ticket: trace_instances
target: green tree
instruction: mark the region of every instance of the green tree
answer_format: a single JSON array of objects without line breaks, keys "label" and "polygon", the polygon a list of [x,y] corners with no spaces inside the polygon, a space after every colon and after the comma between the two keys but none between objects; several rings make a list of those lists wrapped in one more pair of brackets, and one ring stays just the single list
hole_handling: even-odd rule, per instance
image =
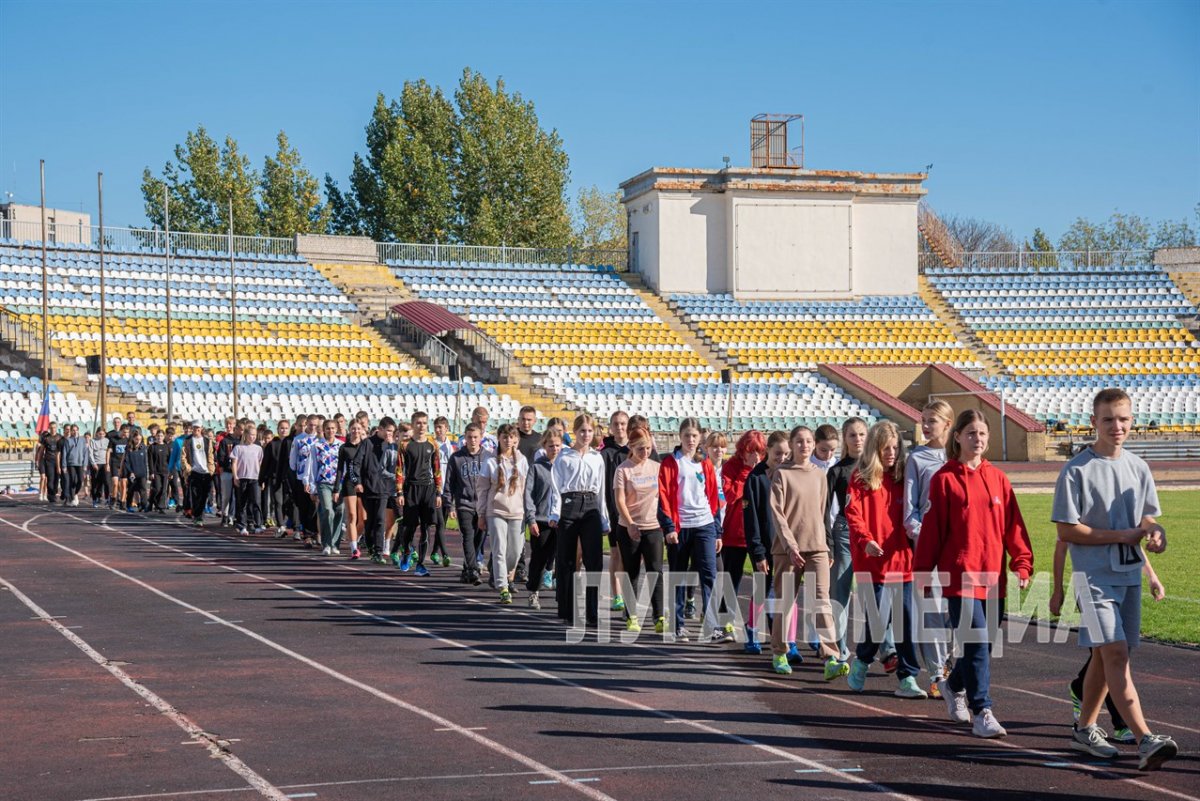
[{"label": "green tree", "polygon": [[612,250],[625,250],[627,239],[627,217],[622,201],[621,191],[604,192],[597,185],[580,189],[576,204],[575,237],[576,243],[579,247]]},{"label": "green tree", "polygon": [[1191,226],[1186,218],[1177,221],[1171,220],[1160,222],[1155,229],[1152,240],[1152,244],[1155,249],[1160,248],[1186,247],[1195,246],[1197,242],[1196,232]]},{"label": "green tree", "polygon": [[1055,248],[1052,242],[1042,229],[1036,227],[1032,236],[1032,242],[1028,249],[1037,252],[1053,252]]},{"label": "green tree", "polygon": [[568,180],[568,160],[557,132],[541,130],[533,105],[506,91],[502,80],[491,86],[482,76],[467,69],[452,100],[424,80],[405,83],[398,98],[390,102],[379,93],[367,125],[365,153],[354,155],[348,188],[343,192],[331,177],[326,177],[326,191],[332,211],[329,230],[338,233],[362,233],[380,240],[417,241],[464,241],[476,244],[561,247],[570,244],[572,233],[565,192]]},{"label": "green tree", "polygon": [[542,130],[532,102],[525,101],[519,93],[508,93],[502,78],[492,85],[481,75],[467,68],[455,94],[459,115],[457,130],[457,163],[455,186],[459,215],[459,237],[472,244],[544,247],[564,247],[570,243],[572,233],[565,192],[569,177],[569,162],[558,132]]},{"label": "green tree", "polygon": [[1059,266],[1053,243],[1041,228],[1035,228],[1032,237],[1032,241],[1026,241],[1024,249],[1030,254],[1026,257],[1026,263],[1036,268],[1051,268]]},{"label": "green tree", "polygon": [[222,147],[218,145],[201,125],[196,130],[188,133],[183,143],[174,148],[175,161],[165,164],[161,178],[156,178],[147,166],[143,172],[142,188],[147,216],[153,225],[162,226],[164,222],[163,191],[165,187],[171,198],[171,229],[211,233],[225,233],[228,229],[230,197],[233,201],[234,233],[241,235],[259,234],[261,221],[256,195],[259,175],[251,169],[249,159],[240,153],[236,140],[227,136]]},{"label": "green tree", "polygon": [[274,158],[269,156],[265,158],[261,182],[261,211],[262,223],[261,230],[264,236],[287,237],[297,233],[310,233],[323,232],[329,227],[330,209],[322,202],[318,181],[303,165],[299,153],[291,146],[285,133],[281,130],[277,136],[277,152]]}]

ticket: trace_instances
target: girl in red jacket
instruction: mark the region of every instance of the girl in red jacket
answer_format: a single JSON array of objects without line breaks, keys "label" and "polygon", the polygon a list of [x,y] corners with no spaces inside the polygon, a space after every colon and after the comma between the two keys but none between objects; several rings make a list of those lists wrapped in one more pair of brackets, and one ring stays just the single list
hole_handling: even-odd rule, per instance
[{"label": "girl in red jacket", "polygon": [[[680,424],[680,446],[662,460],[659,475],[659,521],[664,532],[670,556],[670,572],[683,574],[692,564],[699,573],[704,620],[714,640],[728,640],[725,632],[716,630],[716,620],[709,603],[716,576],[716,557],[722,545],[717,515],[719,510],[718,479],[712,463],[700,448],[701,436],[699,422],[693,418],[686,418]],[[675,638],[685,642],[690,639],[685,627],[685,587],[679,584],[676,588]]]},{"label": "girl in red jacket", "polygon": [[[723,526],[721,559],[732,584],[733,597],[737,597],[747,557],[747,550],[742,503],[745,484],[752,469],[765,457],[766,441],[762,433],[756,430],[749,430],[736,442],[735,455],[721,467],[721,480],[726,507]],[[753,647],[758,645],[751,621],[746,632],[747,652],[753,652]]]},{"label": "girl in red jacket", "polygon": [[915,624],[912,594],[912,548],[904,524],[904,485],[905,463],[902,443],[897,426],[883,420],[869,429],[866,445],[851,477],[845,516],[848,523],[852,561],[859,589],[859,599],[867,610],[865,636],[856,649],[856,656],[848,676],[849,687],[862,692],[870,665],[878,652],[884,631],[898,611],[902,617],[893,628],[896,635],[899,686],[894,694],[901,698],[923,699],[928,696],[915,681],[919,670],[914,638]]},{"label": "girl in red jacket", "polygon": [[1029,537],[1008,478],[983,458],[989,443],[988,422],[980,411],[969,409],[958,415],[947,447],[948,461],[930,480],[929,510],[923,520],[913,568],[922,575],[936,569],[963,654],[948,677],[942,680],[939,688],[954,722],[973,722],[973,734],[987,739],[1007,734],[994,716],[989,694],[991,645],[996,635],[1005,595],[1006,576],[1005,553],[1009,560],[1008,568],[1018,574],[1020,588],[1027,588],[1034,563]]}]

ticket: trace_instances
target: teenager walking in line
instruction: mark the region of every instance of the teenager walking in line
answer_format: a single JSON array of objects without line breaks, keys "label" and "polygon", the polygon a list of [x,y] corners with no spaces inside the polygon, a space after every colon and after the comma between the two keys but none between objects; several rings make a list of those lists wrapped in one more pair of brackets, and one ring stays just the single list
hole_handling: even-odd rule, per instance
[{"label": "teenager walking in line", "polygon": [[173,436],[174,429],[169,427],[166,431],[157,430],[149,447],[148,457],[150,478],[150,501],[149,508],[160,514],[166,514],[169,489],[169,466],[171,447],[166,441],[168,433]]},{"label": "teenager walking in line", "polygon": [[[773,598],[773,575],[772,552],[776,528],[770,504],[771,481],[777,468],[790,458],[791,449],[787,432],[775,431],[766,438],[766,456],[749,472],[743,489],[742,516],[747,550],[755,573],[762,573],[766,580],[766,599]],[[753,591],[747,617],[747,640],[744,646],[745,653],[756,655],[763,653],[760,638],[765,631],[769,637],[771,624],[764,604],[755,604]],[[789,664],[798,664],[804,660],[798,650],[788,649]],[[793,615],[790,629],[786,632],[787,642],[795,644],[796,619]]]},{"label": "teenager walking in line", "polygon": [[549,523],[552,484],[551,471],[563,447],[561,436],[554,432],[548,431],[542,435],[538,450],[543,454],[532,463],[530,474],[530,494],[535,508],[534,517],[538,534],[530,538],[530,557],[527,588],[530,593],[529,607],[540,610],[540,590],[549,588],[544,585],[544,577],[551,574],[547,566],[552,566],[555,559],[557,544],[557,532]]},{"label": "teenager walking in line", "polygon": [[1139,770],[1152,772],[1177,755],[1178,747],[1171,737],[1150,732],[1130,669],[1130,653],[1140,642],[1142,577],[1146,562],[1142,549],[1158,554],[1166,550],[1166,533],[1157,520],[1161,510],[1152,473],[1144,460],[1123,448],[1133,424],[1132,399],[1121,389],[1104,389],[1094,397],[1091,421],[1097,440],[1063,467],[1056,486],[1052,515],[1060,540],[1067,542],[1074,574],[1073,588],[1081,614],[1078,645],[1090,649],[1091,661],[1084,678],[1080,717],[1073,732],[1071,747],[1101,758],[1116,757],[1118,750],[1105,742],[1106,734],[1096,723],[1104,697],[1108,694],[1138,744]]},{"label": "teenager walking in line", "polygon": [[145,511],[149,497],[148,486],[149,472],[148,453],[139,430],[131,435],[123,462],[122,471],[126,487],[125,512]]},{"label": "teenager walking in line", "polygon": [[1008,569],[1017,573],[1021,589],[1027,588],[1033,568],[1033,556],[1027,531],[1008,478],[983,457],[990,441],[987,419],[979,410],[969,409],[958,415],[947,444],[948,461],[930,480],[929,508],[923,519],[914,562],[914,571],[922,576],[936,569],[946,581],[942,589],[963,653],[939,688],[952,721],[971,724],[974,735],[984,738],[1003,737],[1007,732],[993,714],[990,693],[990,655],[1005,597]]},{"label": "teenager walking in line", "polygon": [[[713,641],[724,641],[733,639],[725,632],[716,630],[715,610],[710,609],[710,600],[716,576],[716,558],[722,546],[717,519],[719,508],[718,480],[713,464],[702,451],[700,425],[695,418],[685,418],[679,426],[679,444],[670,455],[663,459],[659,475],[659,519],[667,544],[675,546],[670,565],[670,572],[684,574],[692,565],[699,574],[703,620],[701,638],[710,630]],[[675,590],[675,638],[687,642],[691,636],[685,627],[686,588],[681,585]]]},{"label": "teenager walking in line", "polygon": [[340,501],[338,481],[338,459],[343,443],[337,439],[337,423],[332,419],[326,419],[322,425],[322,437],[315,441],[307,475],[305,479],[306,489],[315,500],[318,508],[318,524],[322,556],[337,555],[343,527],[343,508]]},{"label": "teenager walking in line", "polygon": [[[392,555],[393,563],[406,573],[415,564],[417,576],[428,576],[428,571],[424,564],[429,530],[436,525],[436,515],[442,504],[439,489],[442,482],[440,458],[437,443],[427,431],[428,415],[421,410],[411,415],[412,436],[398,455],[397,480],[400,506],[403,512],[402,535]],[[413,550],[413,540],[418,527],[421,533],[419,554]]]},{"label": "teenager walking in line", "polygon": [[773,668],[777,673],[788,674],[792,672],[788,654],[793,646],[785,638],[797,613],[796,605],[798,578],[801,573],[812,581],[811,597],[816,631],[820,644],[819,656],[825,661],[824,678],[829,681],[848,673],[850,667],[840,660],[838,651],[833,642],[834,631],[832,611],[829,598],[829,557],[824,520],[828,488],[824,472],[810,461],[815,442],[812,431],[803,426],[791,433],[791,459],[776,469],[771,481],[770,504],[776,531],[772,549],[775,599],[783,608],[772,621],[772,640]]},{"label": "teenager walking in line", "polygon": [[359,543],[364,523],[364,518],[358,490],[361,481],[358,475],[357,459],[364,432],[360,424],[356,421],[351,423],[348,429],[346,442],[339,446],[337,458],[337,471],[334,494],[331,500],[334,505],[342,504],[344,527],[350,538],[350,558],[355,561],[361,557]]},{"label": "teenager walking in line", "polygon": [[[836,639],[841,661],[849,661],[850,655],[847,639],[850,600],[853,584],[853,573],[849,529],[845,516],[850,486],[850,478],[863,451],[868,432],[865,421],[857,417],[850,417],[842,423],[843,456],[827,472],[829,495],[826,519],[831,560],[831,599],[834,611]],[[889,656],[883,658],[885,670],[889,667]],[[890,658],[898,664],[898,658],[892,654]],[[889,645],[885,642],[885,651]]]},{"label": "teenager walking in line", "polygon": [[447,470],[448,477],[443,495],[443,504],[451,507],[453,515],[457,520],[463,544],[464,562],[460,581],[477,586],[482,583],[481,572],[478,559],[483,546],[483,532],[479,525],[480,516],[485,512],[486,483],[483,478],[484,466],[489,454],[482,449],[482,430],[478,424],[473,423],[468,425],[462,439],[462,446],[449,459]]},{"label": "teenager walking in line", "polygon": [[[557,557],[556,561],[558,616],[573,626],[579,621],[580,610],[576,609],[574,582],[578,565],[577,548],[581,549],[583,566],[587,572],[598,574],[603,568],[603,536],[611,529],[605,499],[604,461],[594,448],[595,422],[591,415],[581,414],[574,421],[574,446],[560,454],[551,471],[552,482],[550,524],[557,529]],[[598,588],[590,585],[585,592],[584,622],[590,626],[598,626]]]},{"label": "teenager walking in line", "polygon": [[109,485],[107,467],[108,441],[104,429],[102,427],[97,428],[89,446],[89,476],[91,491],[92,508],[97,508],[100,504],[102,499],[107,500],[109,496]]},{"label": "teenager walking in line", "polygon": [[[926,444],[914,447],[909,453],[905,469],[904,504],[904,522],[908,535],[915,544],[919,537],[922,520],[929,507],[928,493],[930,480],[946,461],[946,444],[953,421],[953,410],[946,401],[938,400],[927,405],[922,412],[921,429]],[[929,695],[940,697],[939,680],[949,675],[949,658],[952,648],[942,632],[948,630],[949,619],[943,615],[926,615],[928,626],[918,644],[918,655],[930,678]],[[941,595],[935,583],[931,603],[940,603]]]},{"label": "teenager walking in line", "polygon": [[[923,699],[928,697],[915,681],[918,671],[915,618],[912,591],[912,545],[904,525],[903,483],[905,456],[899,431],[893,423],[881,420],[871,428],[864,451],[852,475],[845,516],[849,526],[852,558],[859,585],[860,597],[867,612],[864,637],[858,644],[848,680],[851,690],[862,692],[869,668],[880,648],[884,627],[891,625],[894,633],[898,619],[900,632],[896,643],[899,662],[896,674],[900,684],[893,694],[902,698]],[[879,610],[879,618],[875,618],[870,610]]]},{"label": "teenager walking in line", "polygon": [[515,570],[524,542],[524,529],[528,524],[532,536],[536,537],[538,532],[529,479],[529,463],[517,448],[519,438],[516,427],[506,423],[497,430],[497,451],[486,460],[483,477],[487,480],[487,503],[484,515],[492,543],[492,571],[501,604],[510,605],[516,588]]},{"label": "teenager walking in line", "polygon": [[[628,413],[618,410],[610,416],[609,434],[603,438],[600,454],[605,464],[605,479],[607,512],[610,521],[618,520],[618,511],[615,498],[613,481],[616,470],[629,456]],[[622,551],[618,543],[619,526],[614,526],[608,535],[609,555],[609,568],[611,587],[611,611],[622,611],[625,607],[625,602],[621,594],[620,576],[624,571],[622,565]]]},{"label": "teenager walking in line", "polygon": [[639,427],[630,431],[628,439],[629,456],[614,472],[614,494],[618,515],[617,538],[622,554],[622,561],[634,592],[625,607],[627,631],[641,631],[640,613],[636,601],[642,595],[641,588],[647,581],[651,582],[651,616],[655,622],[655,633],[664,634],[667,625],[664,613],[664,577],[662,567],[664,544],[663,530],[657,519],[660,464],[650,459],[653,439],[647,429]]},{"label": "teenager walking in line", "polygon": [[[722,466],[720,473],[726,507],[722,535],[723,546],[721,555],[725,572],[729,576],[735,600],[739,592],[748,554],[744,517],[743,500],[746,481],[752,471],[766,455],[766,438],[756,429],[744,433],[736,443],[734,456]],[[751,637],[752,632],[747,630],[747,642]]]}]

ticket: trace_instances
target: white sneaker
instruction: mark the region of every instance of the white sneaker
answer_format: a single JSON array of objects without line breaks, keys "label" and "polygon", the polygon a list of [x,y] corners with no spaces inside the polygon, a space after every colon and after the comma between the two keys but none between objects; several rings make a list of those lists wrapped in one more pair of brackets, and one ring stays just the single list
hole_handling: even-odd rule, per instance
[{"label": "white sneaker", "polygon": [[1119,755],[1119,750],[1106,742],[1107,733],[1096,724],[1084,728],[1074,727],[1072,735],[1071,748],[1102,759],[1112,759]]},{"label": "white sneaker", "polygon": [[1006,736],[1007,732],[995,718],[990,708],[985,708],[978,714],[974,716],[972,731],[975,736],[987,739],[997,738]]},{"label": "white sneaker", "polygon": [[300,531],[295,531],[292,538],[296,541],[303,541],[304,537]]},{"label": "white sneaker", "polygon": [[938,687],[947,707],[949,719],[954,722],[965,723],[971,722],[971,716],[967,704],[965,691],[956,693],[950,689],[948,679],[944,678],[938,681]]},{"label": "white sneaker", "polygon": [[332,554],[332,550],[329,546],[325,546],[322,551],[322,555],[327,556],[333,555]]}]

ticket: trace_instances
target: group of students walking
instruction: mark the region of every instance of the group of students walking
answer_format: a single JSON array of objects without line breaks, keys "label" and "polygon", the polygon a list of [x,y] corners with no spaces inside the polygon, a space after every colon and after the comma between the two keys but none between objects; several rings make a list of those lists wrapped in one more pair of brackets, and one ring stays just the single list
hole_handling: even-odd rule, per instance
[{"label": "group of students walking", "polygon": [[[559,618],[572,626],[599,626],[601,584],[611,581],[610,606],[636,634],[645,624],[674,641],[740,642],[751,656],[769,646],[772,670],[785,675],[804,662],[800,642],[818,653],[823,678],[863,692],[876,659],[897,678],[896,696],[909,699],[941,698],[951,719],[983,738],[1006,736],[990,697],[991,651],[998,635],[1010,571],[1024,590],[1034,571],[1030,539],[1011,484],[984,456],[991,440],[987,417],[973,408],[956,415],[945,401],[934,401],[921,413],[923,444],[908,450],[895,424],[850,418],[840,426],[743,433],[726,461],[727,439],[685,418],[671,453],[659,454],[645,417],[614,413],[604,439],[594,418],[581,413],[568,428],[557,417],[536,432],[537,410],[525,406],[516,422],[489,432],[487,408],[477,408],[461,437],[453,438],[448,420],[414,412],[407,423],[309,415],[271,428],[229,418],[224,432],[151,430],[156,456],[140,459],[141,433],[131,419],[82,447],[95,482],[128,508],[165,510],[164,496],[198,526],[213,508],[243,536],[272,529],[332,557],[348,542],[348,555],[427,576],[428,565],[452,567],[445,539],[454,520],[463,544],[459,581],[478,587],[486,579],[505,606],[524,590],[533,609],[552,596]],[[1066,556],[1074,566],[1073,583],[1083,620],[1079,639],[1090,657],[1071,688],[1076,718],[1071,747],[1105,759],[1118,754],[1109,741],[1137,743],[1140,769],[1153,770],[1178,752],[1174,740],[1149,732],[1130,676],[1129,652],[1138,643],[1142,575],[1149,577],[1156,599],[1164,592],[1145,555],[1167,548],[1152,476],[1144,461],[1121,447],[1132,423],[1131,401],[1121,390],[1104,390],[1094,400],[1097,442],[1062,468],[1052,514],[1058,530],[1052,610],[1061,609]],[[79,452],[72,433],[40,446],[37,459],[72,469]],[[1107,703],[1116,729],[1111,736],[1096,724],[1100,706]],[[744,617],[737,597],[748,574],[752,592]],[[851,595],[863,622],[852,628]]]}]

